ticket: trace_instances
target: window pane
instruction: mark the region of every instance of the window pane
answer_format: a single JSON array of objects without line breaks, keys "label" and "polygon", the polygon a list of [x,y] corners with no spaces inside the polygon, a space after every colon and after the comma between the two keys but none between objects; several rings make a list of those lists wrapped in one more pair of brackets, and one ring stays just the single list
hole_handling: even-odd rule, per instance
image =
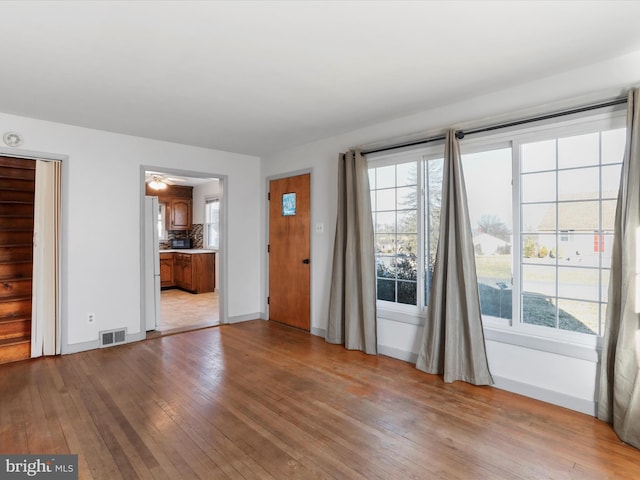
[{"label": "window pane", "polygon": [[397,237],[397,251],[398,255],[413,255],[417,254],[417,235],[413,234],[399,234]]},{"label": "window pane", "polygon": [[413,282],[398,282],[398,303],[408,304],[413,305],[417,305],[417,284]]},{"label": "window pane", "polygon": [[601,294],[600,301],[604,302],[608,302],[608,294],[610,275],[610,269],[601,269]]},{"label": "window pane", "polygon": [[522,291],[528,293],[535,293],[547,296],[556,296],[556,270],[554,266],[522,265]]},{"label": "window pane", "polygon": [[[594,267],[599,267],[600,263],[599,247],[598,243],[600,239],[597,233],[576,233],[572,230],[568,235],[568,241],[560,243],[561,264],[569,266]],[[560,238],[563,238],[561,233]]]},{"label": "window pane", "polygon": [[570,202],[558,204],[558,228],[561,230],[573,230],[581,232],[588,231],[592,232],[599,228],[599,202],[595,201],[587,201],[583,202]]},{"label": "window pane", "polygon": [[423,176],[424,194],[423,203],[424,219],[423,223],[424,247],[424,260],[425,270],[423,279],[424,283],[424,306],[428,305],[438,239],[439,235],[440,215],[442,196],[442,187],[443,159],[436,159],[434,160],[425,160],[423,164]]},{"label": "window pane", "polygon": [[396,209],[396,204],[395,195],[396,189],[385,189],[383,190],[378,190],[376,194],[376,211],[390,211]]},{"label": "window pane", "polygon": [[396,282],[391,280],[385,280],[377,279],[377,299],[382,300],[388,301],[395,302],[395,288]]},{"label": "window pane", "polygon": [[376,232],[381,233],[391,233],[395,232],[395,212],[384,212],[376,214],[376,224],[375,228]]},{"label": "window pane", "polygon": [[376,260],[377,264],[377,276],[381,278],[389,278],[396,279],[395,256],[378,256]]},{"label": "window pane", "polygon": [[416,210],[410,210],[408,211],[398,211],[397,216],[398,220],[397,229],[399,233],[417,233],[417,214]]},{"label": "window pane", "polygon": [[417,185],[417,162],[411,162],[397,165],[397,185],[400,186]]},{"label": "window pane", "polygon": [[527,174],[522,176],[521,193],[523,202],[527,203],[534,202],[547,202],[556,200],[556,172],[548,172],[546,173]]},{"label": "window pane", "polygon": [[602,151],[602,164],[613,163],[618,163],[623,161],[624,150],[626,139],[626,129],[624,128],[613,130],[603,131],[601,135]]},{"label": "window pane", "polygon": [[397,188],[397,210],[406,209],[416,209],[417,207],[416,199],[417,195],[416,187],[415,186],[411,187]]},{"label": "window pane", "polygon": [[393,165],[384,167],[376,168],[376,188],[379,189],[386,188],[390,188],[395,186],[395,166]]},{"label": "window pane", "polygon": [[599,314],[599,303],[585,302],[561,299],[558,301],[559,313],[559,328],[565,330],[589,334],[595,334],[598,332]]},{"label": "window pane", "polygon": [[524,263],[545,264],[555,264],[555,259],[557,258],[556,249],[556,234],[538,234],[536,235],[528,235],[523,238],[522,248],[521,253]]},{"label": "window pane", "polygon": [[521,172],[528,172],[548,170],[552,170],[556,168],[556,144],[555,140],[547,140],[549,141],[538,142],[522,145],[521,152]]},{"label": "window pane", "polygon": [[601,253],[600,251],[601,259],[601,264],[603,268],[611,268],[611,256],[614,237],[612,234],[604,234],[601,236],[603,240],[603,245]]},{"label": "window pane", "polygon": [[[508,319],[512,318],[512,236],[512,148],[507,148],[462,155],[462,161],[465,177],[476,264],[476,269],[482,314],[495,317]],[[487,178],[491,180],[491,188],[487,188]]]},{"label": "window pane", "polygon": [[397,273],[397,278],[405,280],[417,280],[417,264],[416,257],[413,253],[412,255],[408,255],[398,256],[397,261],[396,269]]},{"label": "window pane", "polygon": [[376,252],[379,254],[395,254],[395,235],[391,234],[375,234],[376,244]]},{"label": "window pane", "polygon": [[602,167],[602,198],[617,198],[620,184],[621,169],[621,165],[611,165]]},{"label": "window pane", "polygon": [[555,232],[557,226],[556,223],[556,203],[549,203],[543,204],[522,205],[522,215],[521,219],[523,232]]},{"label": "window pane", "polygon": [[602,229],[605,231],[614,232],[615,215],[617,204],[617,200],[606,200],[602,202]]},{"label": "window pane", "polygon": [[558,172],[558,200],[576,200],[599,199],[599,167],[589,168],[573,169]]},{"label": "window pane", "polygon": [[558,270],[558,296],[568,298],[599,301],[599,269],[559,267]]},{"label": "window pane", "polygon": [[374,189],[376,189],[376,174],[375,169],[370,169],[368,170],[369,184],[369,188],[373,190]]},{"label": "window pane", "polygon": [[542,295],[530,294],[524,294],[522,297],[522,320],[524,323],[554,328],[556,328],[557,316],[556,306],[553,299]]},{"label": "window pane", "polygon": [[558,168],[566,168],[584,166],[599,165],[599,133],[592,133],[590,134],[562,138],[558,139]]}]

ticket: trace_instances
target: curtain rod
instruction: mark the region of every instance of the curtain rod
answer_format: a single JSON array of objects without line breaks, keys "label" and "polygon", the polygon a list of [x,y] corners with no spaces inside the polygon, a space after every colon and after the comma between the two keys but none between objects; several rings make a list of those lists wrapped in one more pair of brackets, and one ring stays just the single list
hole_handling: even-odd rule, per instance
[{"label": "curtain rod", "polygon": [[[604,102],[543,115],[523,119],[469,130],[465,132],[461,130],[456,132],[456,138],[461,139],[468,135],[487,132],[496,130],[560,117],[569,115],[598,109],[627,103],[627,96]],[[361,152],[364,155],[398,149],[413,146],[421,145],[438,141],[445,140],[445,134],[405,143],[391,145]]]}]

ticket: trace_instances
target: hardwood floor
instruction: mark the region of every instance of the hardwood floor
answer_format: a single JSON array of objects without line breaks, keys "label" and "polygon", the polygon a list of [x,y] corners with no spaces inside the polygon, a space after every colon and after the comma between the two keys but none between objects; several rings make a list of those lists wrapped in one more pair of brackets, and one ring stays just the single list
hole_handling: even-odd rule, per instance
[{"label": "hardwood floor", "polygon": [[608,425],[588,416],[489,387],[475,387],[464,383],[444,384],[439,377],[423,374],[406,362],[349,351],[303,332],[270,322],[256,321],[217,327],[71,355],[30,360],[0,366],[0,453],[79,453],[80,479],[323,479],[640,479],[640,451],[621,443]]}]

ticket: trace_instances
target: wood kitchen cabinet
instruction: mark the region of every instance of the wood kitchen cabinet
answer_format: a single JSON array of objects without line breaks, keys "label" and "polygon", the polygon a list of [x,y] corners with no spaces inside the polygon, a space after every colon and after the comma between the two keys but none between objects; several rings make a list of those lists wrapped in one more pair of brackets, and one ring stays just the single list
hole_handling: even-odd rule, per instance
[{"label": "wood kitchen cabinet", "polygon": [[192,203],[193,187],[189,186],[182,186],[170,185],[165,189],[160,191],[156,191],[150,188],[147,183],[146,188],[146,195],[157,196],[160,202],[166,204],[166,229],[169,231],[188,231],[192,229]]},{"label": "wood kitchen cabinet", "polygon": [[160,271],[161,287],[171,287],[175,285],[174,274],[174,253],[160,253]]},{"label": "wood kitchen cabinet", "polygon": [[177,231],[192,230],[192,200],[183,198],[171,198],[169,204],[169,224],[166,230]]},{"label": "wood kitchen cabinet", "polygon": [[[200,293],[211,292],[215,290],[215,252],[208,253],[179,253],[161,254],[164,255],[172,255],[173,267],[173,284],[168,286],[175,286],[194,293]],[[161,265],[161,285],[165,286],[162,282],[162,262]]]}]

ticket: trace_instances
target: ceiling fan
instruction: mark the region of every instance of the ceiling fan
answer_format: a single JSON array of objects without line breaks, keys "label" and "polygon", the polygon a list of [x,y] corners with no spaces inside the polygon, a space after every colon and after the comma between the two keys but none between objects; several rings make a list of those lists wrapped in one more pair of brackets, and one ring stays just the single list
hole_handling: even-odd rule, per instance
[{"label": "ceiling fan", "polygon": [[168,185],[175,185],[188,180],[178,177],[172,177],[166,176],[160,173],[152,172],[146,172],[145,177],[145,181],[149,186],[151,188],[155,190],[161,190],[166,189]]}]

